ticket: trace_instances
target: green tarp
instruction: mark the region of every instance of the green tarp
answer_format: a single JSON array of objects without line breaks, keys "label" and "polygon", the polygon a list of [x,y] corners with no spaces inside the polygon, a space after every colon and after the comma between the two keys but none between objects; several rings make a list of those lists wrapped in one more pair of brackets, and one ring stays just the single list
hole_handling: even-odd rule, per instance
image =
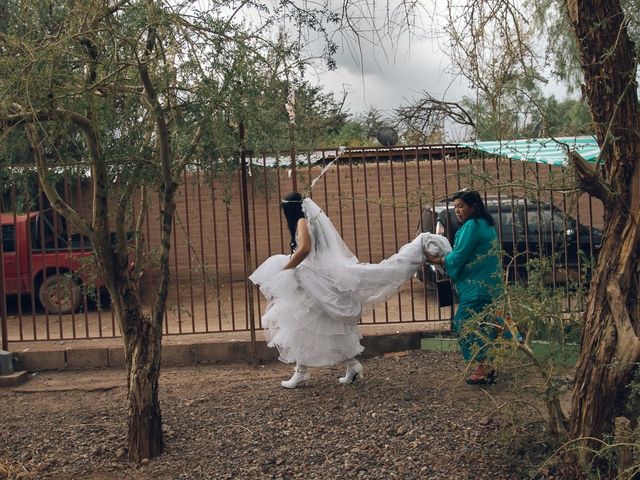
[{"label": "green tarp", "polygon": [[595,162],[599,154],[599,147],[594,137],[589,136],[581,137],[563,137],[511,140],[505,141],[482,141],[460,144],[460,145],[485,152],[493,156],[500,156],[514,159],[560,166],[567,164],[567,148],[576,151],[589,162]]}]

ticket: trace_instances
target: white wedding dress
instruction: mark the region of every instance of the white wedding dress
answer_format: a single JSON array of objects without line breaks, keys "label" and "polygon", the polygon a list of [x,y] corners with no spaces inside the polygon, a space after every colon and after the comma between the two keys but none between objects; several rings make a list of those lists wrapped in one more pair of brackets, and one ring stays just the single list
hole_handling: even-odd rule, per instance
[{"label": "white wedding dress", "polygon": [[286,363],[296,362],[308,366],[327,366],[354,357],[363,351],[357,324],[362,315],[375,304],[383,302],[393,296],[412,275],[421,268],[424,259],[423,250],[433,255],[447,253],[451,247],[446,237],[429,233],[423,233],[401,248],[399,252],[377,264],[359,263],[357,258],[352,254],[324,212],[311,199],[305,198],[302,205],[311,238],[311,250],[307,257],[294,269],[281,270],[289,259],[288,255],[272,255],[248,278],[258,286],[269,302],[260,322],[267,333],[270,347],[276,347],[280,354],[279,359]]}]

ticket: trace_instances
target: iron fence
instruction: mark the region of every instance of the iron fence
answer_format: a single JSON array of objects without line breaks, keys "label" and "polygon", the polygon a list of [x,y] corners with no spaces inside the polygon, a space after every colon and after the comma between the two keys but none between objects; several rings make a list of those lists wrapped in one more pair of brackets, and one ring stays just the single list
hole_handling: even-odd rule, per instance
[{"label": "iron fence", "polygon": [[[569,281],[584,282],[583,272],[590,259],[597,255],[602,206],[586,195],[576,196],[570,189],[570,173],[563,168],[490,157],[453,145],[431,145],[409,147],[320,150],[297,155],[293,163],[288,155],[246,153],[245,170],[239,168],[239,159],[204,159],[186,170],[177,194],[171,257],[171,285],[164,322],[165,335],[249,331],[260,329],[259,318],[266,304],[246,279],[253,269],[270,255],[289,251],[288,233],[280,209],[280,199],[294,188],[310,196],[323,208],[360,262],[378,262],[394,253],[420,231],[436,229],[439,211],[447,210],[450,195],[465,186],[483,192],[486,201],[496,205],[497,230],[504,247],[510,237],[512,250],[505,249],[505,276],[515,281],[526,281],[526,266],[532,258],[545,257],[554,259],[548,280],[550,288],[564,288],[567,296],[567,308],[576,309]],[[1,290],[2,342],[108,338],[120,336],[103,289],[82,288],[69,292],[69,282],[81,283],[86,287],[96,283],[90,273],[91,248],[87,241],[50,208],[37,182],[31,192],[18,185],[6,186],[2,201]],[[409,280],[396,297],[362,317],[362,325],[415,324],[441,324],[451,319],[452,307],[442,307],[430,271],[424,270],[418,279]],[[145,309],[150,311],[157,282],[156,256],[160,238],[159,199],[152,199],[145,212],[145,270],[140,287]],[[59,187],[66,201],[83,214],[89,214],[91,193],[84,176],[70,169],[62,178]],[[56,304],[69,304],[69,308],[52,308]]]}]

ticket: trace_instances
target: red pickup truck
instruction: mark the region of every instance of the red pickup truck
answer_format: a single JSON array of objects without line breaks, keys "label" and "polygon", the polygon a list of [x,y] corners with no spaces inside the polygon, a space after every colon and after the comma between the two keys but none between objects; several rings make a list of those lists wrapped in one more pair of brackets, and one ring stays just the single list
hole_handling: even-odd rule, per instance
[{"label": "red pickup truck", "polygon": [[82,299],[81,283],[88,278],[84,271],[92,252],[91,245],[87,238],[77,234],[70,234],[66,227],[66,220],[52,210],[24,214],[0,213],[0,220],[2,231],[2,265],[4,269],[4,285],[5,295],[36,295],[42,307],[48,312],[53,314],[74,312],[80,307]]}]

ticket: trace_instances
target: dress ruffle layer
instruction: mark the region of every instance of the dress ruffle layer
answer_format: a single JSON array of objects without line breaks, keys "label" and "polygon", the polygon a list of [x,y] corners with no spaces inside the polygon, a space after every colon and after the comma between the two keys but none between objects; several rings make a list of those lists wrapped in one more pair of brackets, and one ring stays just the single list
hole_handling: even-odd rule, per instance
[{"label": "dress ruffle layer", "polygon": [[282,270],[289,258],[284,255],[274,255],[268,259],[251,275],[250,280],[259,285],[262,293],[269,301],[266,311],[261,320],[262,327],[266,330],[269,340],[269,346],[277,348],[280,355],[279,359],[286,363],[298,362],[308,366],[324,366],[334,364],[355,356],[362,352],[364,348],[360,344],[361,336],[357,327],[357,321],[360,316],[360,306],[346,294],[342,294],[324,284],[322,291],[333,302],[325,304],[307,292],[319,283],[318,278],[308,269],[301,268]]}]

